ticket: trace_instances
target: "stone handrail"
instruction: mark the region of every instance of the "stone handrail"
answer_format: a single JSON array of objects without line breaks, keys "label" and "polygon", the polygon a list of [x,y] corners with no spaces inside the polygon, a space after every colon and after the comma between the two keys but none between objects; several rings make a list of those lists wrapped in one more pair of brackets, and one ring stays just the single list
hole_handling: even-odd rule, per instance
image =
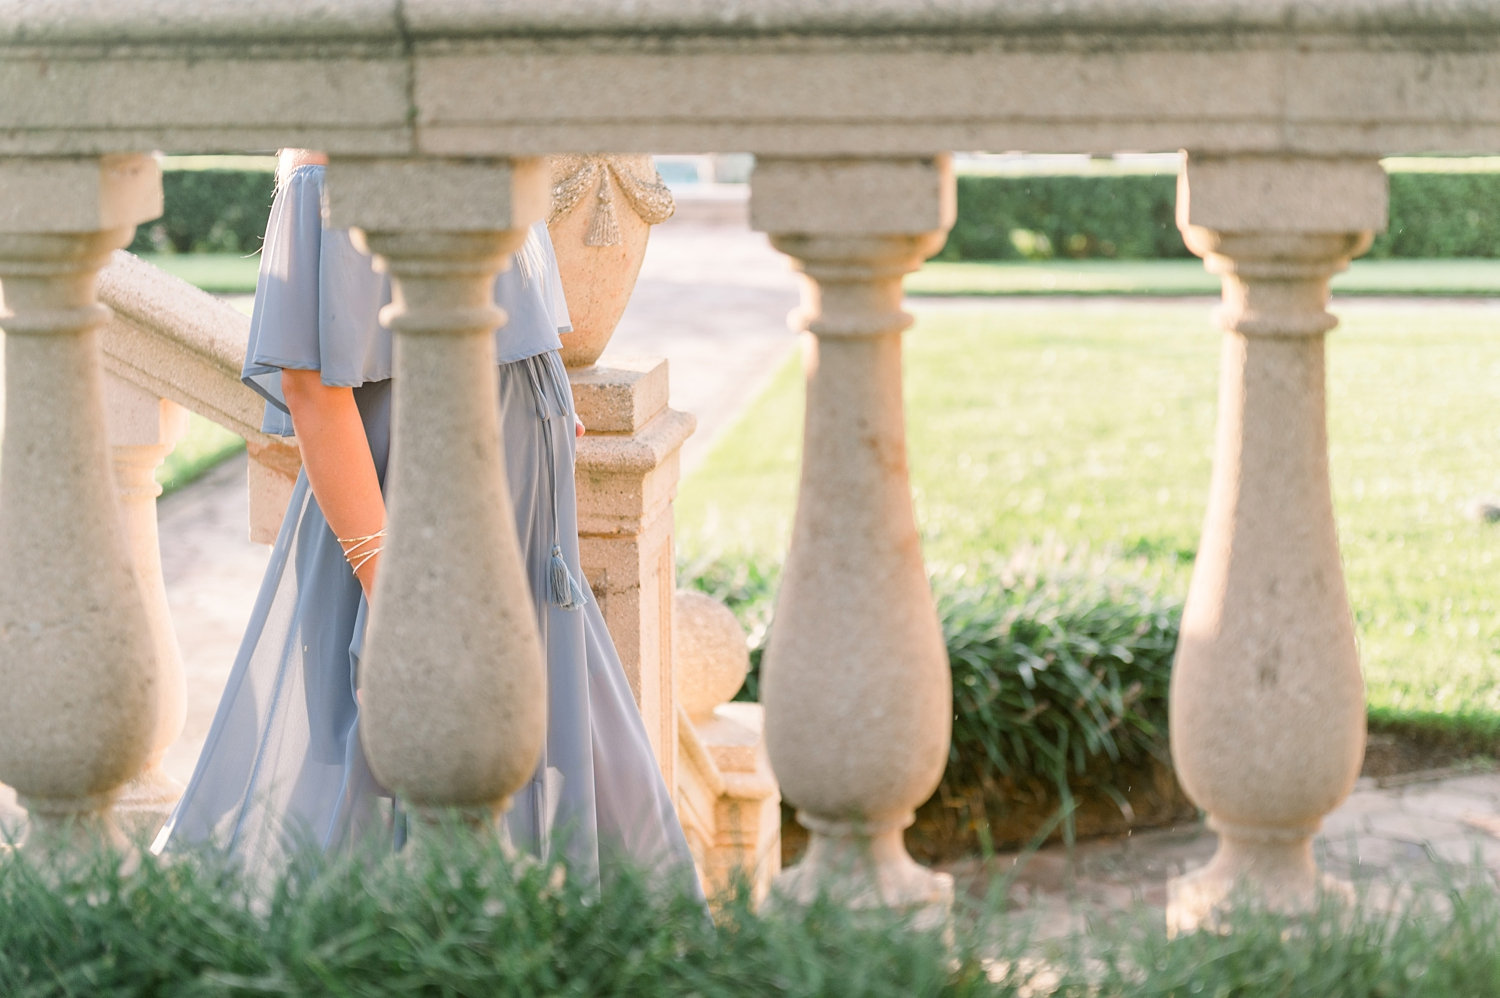
[{"label": "stone handrail", "polygon": [[99,276],[98,299],[111,308],[111,320],[100,330],[105,369],[207,418],[251,442],[267,445],[274,441],[260,431],[264,400],[240,380],[250,323],[247,317],[225,302],[124,251],[117,251]]},{"label": "stone handrail", "polygon": [[[943,918],[952,884],[910,861],[900,831],[941,774],[951,709],[942,641],[922,568],[906,473],[901,387],[901,279],[939,246],[955,212],[949,149],[1097,152],[1185,149],[1178,227],[1223,283],[1220,419],[1211,496],[1173,677],[1172,741],[1179,774],[1221,835],[1219,855],[1173,887],[1174,924],[1214,918],[1238,883],[1280,908],[1306,906],[1320,884],[1310,836],[1353,785],[1363,738],[1362,692],[1328,493],[1322,371],[1328,281],[1386,223],[1382,155],[1500,152],[1500,8],[1480,0],[830,0],[643,0],[626,10],[604,0],[347,0],[318,4],[208,0],[193,5],[0,2],[0,264],[10,369],[6,450],[76,456],[0,467],[0,559],[1,624],[0,685],[41,676],[23,704],[0,703],[0,777],[22,789],[44,831],[80,814],[107,832],[109,795],[144,759],[144,721],[91,729],[61,689],[93,688],[124,712],[149,701],[150,645],[106,494],[92,350],[93,274],[133,227],[160,212],[160,178],[141,151],[313,147],[328,150],[333,221],[362,228],[403,292],[390,318],[409,355],[397,367],[410,395],[392,434],[416,443],[392,469],[391,539],[371,621],[367,733],[372,766],[422,814],[506,798],[530,748],[541,703],[519,704],[515,731],[486,740],[487,710],[532,673],[528,624],[492,631],[523,598],[509,531],[475,504],[498,489],[499,464],[484,443],[488,407],[474,370],[489,270],[545,210],[548,179],[538,158],[552,153],[743,150],[757,154],[749,215],[806,278],[799,327],[812,334],[799,505],[764,676],[766,741],[781,786],[812,834],[807,859],[781,876],[775,897],[796,902],[832,886],[855,904],[894,903]],[[670,493],[671,443],[660,446],[666,475],[600,454],[600,487],[639,490],[639,535],[598,534],[616,565],[669,564],[670,543],[650,521]],[[392,705],[418,703],[475,736],[471,745],[415,743]],[[669,442],[682,426],[648,405],[617,431]],[[64,709],[90,737],[57,745],[36,718]],[[436,668],[454,677],[439,699],[409,677]],[[441,475],[446,444],[474,457],[464,476]],[[662,648],[664,629],[637,599],[631,619]],[[640,669],[636,694],[663,698],[666,683]],[[63,612],[84,623],[68,631],[31,626]],[[670,745],[676,712],[662,711],[656,746]],[[481,669],[461,650],[496,647]],[[69,767],[48,765],[42,747],[68,756]]]},{"label": "stone handrail", "polygon": [[246,440],[249,457],[250,536],[263,544],[273,541],[302,460],[294,440],[260,432],[264,400],[240,380],[250,320],[231,305],[123,251],[118,251],[99,276],[99,300],[111,308],[111,318],[100,331],[104,370],[145,392],[170,401],[225,428]]},{"label": "stone handrail", "polygon": [[[619,9],[605,0],[492,4],[474,0],[353,0],[307,8],[294,0],[258,3],[252,12],[233,0],[210,0],[164,15],[159,5],[0,0],[0,93],[0,155],[151,148],[269,148],[295,139],[336,153],[544,155],[566,149],[673,152],[732,146],[788,155],[922,155],[953,148],[1026,149],[1054,152],[1173,149],[1347,155],[1500,150],[1500,83],[1489,69],[1500,40],[1500,10],[1483,0],[1130,0],[946,0],[930,3],[768,0],[721,5],[701,0],[660,0]],[[148,94],[161,83],[182,88],[182,100],[122,105],[119,94]]]},{"label": "stone handrail", "polygon": [[51,0],[44,8],[24,0],[0,0],[0,43],[84,44],[97,42],[228,41],[277,41],[293,36],[320,41],[365,41],[395,38],[421,39],[491,34],[530,37],[681,35],[745,37],[800,33],[826,33],[846,37],[886,34],[1121,32],[1147,34],[1171,31],[1262,31],[1288,34],[1319,31],[1442,33],[1500,27],[1500,12],[1486,0],[1135,0],[929,0],[917,6],[904,0],[825,0],[813,6],[796,0],[640,0],[625,9],[610,0],[512,0],[503,4],[451,0],[399,3],[395,0],[361,0],[309,9],[297,0],[262,0],[252,12],[233,0],[199,0],[190,11],[173,8],[169,17],[149,3],[115,9],[85,0]]}]

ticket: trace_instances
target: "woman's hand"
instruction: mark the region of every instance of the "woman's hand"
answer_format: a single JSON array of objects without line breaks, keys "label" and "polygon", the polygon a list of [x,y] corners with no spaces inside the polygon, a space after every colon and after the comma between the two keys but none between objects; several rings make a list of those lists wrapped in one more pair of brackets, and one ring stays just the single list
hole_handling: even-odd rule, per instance
[{"label": "woman's hand", "polygon": [[585,434],[586,430],[581,418],[575,414],[575,438],[582,438]]}]

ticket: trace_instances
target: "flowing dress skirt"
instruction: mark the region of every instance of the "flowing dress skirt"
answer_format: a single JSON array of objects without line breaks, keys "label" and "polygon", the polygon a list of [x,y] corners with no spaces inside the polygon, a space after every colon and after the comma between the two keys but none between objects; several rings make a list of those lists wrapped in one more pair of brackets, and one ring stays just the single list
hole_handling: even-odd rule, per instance
[{"label": "flowing dress skirt", "polygon": [[[299,476],[245,635],[200,759],[185,794],[156,841],[158,850],[209,843],[227,851],[252,870],[273,870],[291,847],[303,843],[332,850],[369,835],[400,838],[401,816],[368,769],[359,740],[359,708],[354,694],[367,608],[361,589],[312,495],[305,474]],[[538,856],[561,853],[573,873],[594,880],[616,860],[652,868],[691,871],[691,857],[621,665],[596,602],[587,596],[581,609],[564,609],[551,600],[549,561],[556,542],[573,577],[580,579],[573,470],[575,441],[571,393],[556,351],[497,367],[504,454],[521,552],[529,579],[546,659],[548,726],[543,754],[533,779],[514,795],[503,823],[516,847]],[[382,482],[389,448],[391,381],[361,385],[354,392]]]}]

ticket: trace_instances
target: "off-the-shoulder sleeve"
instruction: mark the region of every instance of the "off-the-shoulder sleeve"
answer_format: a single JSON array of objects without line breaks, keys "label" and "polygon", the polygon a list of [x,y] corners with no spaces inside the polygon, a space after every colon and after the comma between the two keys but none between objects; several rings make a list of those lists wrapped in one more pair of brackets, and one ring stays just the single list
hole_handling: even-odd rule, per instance
[{"label": "off-the-shoulder sleeve", "polygon": [[[324,166],[307,165],[296,168],[279,189],[268,222],[242,378],[267,400],[263,432],[286,435],[293,432],[280,381],[284,369],[318,370],[324,385],[353,387],[390,378],[392,373],[392,335],[379,321],[380,310],[391,301],[389,278],[375,270],[372,258],[355,246],[347,229],[325,228]],[[510,320],[495,332],[496,360],[504,364],[560,347],[559,333],[572,329],[546,224],[538,222],[529,235],[527,246],[495,280],[494,297]]]},{"label": "off-the-shoulder sleeve", "polygon": [[538,223],[541,227],[541,233],[548,263],[545,269],[546,279],[546,293],[554,325],[558,333],[572,332],[572,324],[563,289],[555,254],[555,249],[550,239],[550,234],[543,223]]},{"label": "off-the-shoulder sleeve", "polygon": [[295,169],[279,189],[268,221],[243,373],[244,382],[268,400],[263,431],[288,435],[293,432],[280,381],[283,369],[320,370],[323,384],[352,387],[390,377],[391,347],[389,334],[379,326],[379,310],[390,298],[386,276],[375,272],[371,259],[354,247],[347,230],[324,229],[324,167],[305,166]]}]

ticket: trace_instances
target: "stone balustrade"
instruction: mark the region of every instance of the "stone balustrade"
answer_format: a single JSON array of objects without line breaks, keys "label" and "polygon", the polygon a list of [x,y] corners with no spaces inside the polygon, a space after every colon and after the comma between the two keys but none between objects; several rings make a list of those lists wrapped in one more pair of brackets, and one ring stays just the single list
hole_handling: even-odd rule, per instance
[{"label": "stone balustrade", "polygon": [[[1186,785],[1221,832],[1222,850],[1208,868],[1175,885],[1173,920],[1184,926],[1216,918],[1234,886],[1279,907],[1305,906],[1318,884],[1306,843],[1354,778],[1362,740],[1361,692],[1328,495],[1322,388],[1327,281],[1384,223],[1382,155],[1500,152],[1500,9],[1485,0],[998,0],[642,1],[626,11],[608,0],[346,0],[308,9],[296,0],[200,0],[192,6],[0,0],[0,324],[7,332],[7,434],[0,488],[0,779],[14,784],[47,826],[109,830],[109,799],[148,762],[156,723],[154,645],[114,510],[99,396],[94,279],[108,252],[155,212],[160,190],[144,150],[327,149],[333,216],[364,227],[394,275],[410,405],[395,431],[391,541],[370,639],[372,699],[414,694],[411,665],[428,660],[451,678],[440,729],[373,706],[368,747],[391,783],[433,808],[493,809],[526,770],[541,709],[528,628],[496,629],[487,614],[516,583],[490,457],[439,483],[421,472],[461,438],[483,451],[494,443],[466,370],[479,361],[474,330],[494,320],[477,291],[540,202],[536,158],[559,152],[755,152],[751,217],[805,274],[808,401],[802,489],[764,689],[770,763],[813,836],[809,856],[777,881],[785,904],[829,888],[853,904],[896,904],[940,918],[950,886],[905,855],[899,830],[939,777],[947,744],[947,672],[910,512],[901,411],[901,277],[938,246],[953,215],[949,149],[1086,152],[1187,149],[1179,216],[1188,243],[1224,281],[1221,405],[1211,497],[1173,685],[1173,751]],[[422,503],[465,518],[487,553],[460,545]],[[450,742],[486,758],[483,779],[456,772]],[[395,618],[388,607],[409,601],[434,610]],[[453,182],[411,186],[415,172]]]}]

